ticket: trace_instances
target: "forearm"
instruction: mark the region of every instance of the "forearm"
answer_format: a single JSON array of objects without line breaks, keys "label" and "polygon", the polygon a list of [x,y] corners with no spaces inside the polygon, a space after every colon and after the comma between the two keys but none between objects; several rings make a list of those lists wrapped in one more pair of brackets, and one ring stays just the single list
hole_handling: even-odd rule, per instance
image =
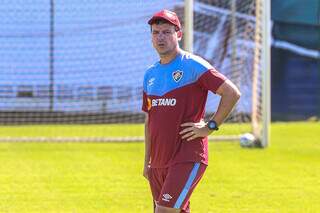
[{"label": "forearm", "polygon": [[148,117],[146,114],[145,129],[145,157],[144,164],[146,167],[149,163],[150,159],[150,143],[151,143],[149,135],[148,124]]},{"label": "forearm", "polygon": [[228,81],[226,85],[220,90],[221,99],[216,112],[211,118],[211,119],[215,120],[219,127],[220,124],[221,125],[228,116],[232,110],[239,99],[241,94],[240,93],[236,86],[229,81]]},{"label": "forearm", "polygon": [[238,99],[237,99],[233,97],[222,97],[219,104],[218,108],[216,112],[211,118],[211,119],[215,120],[219,127],[221,125],[228,116],[232,110],[234,106],[237,102]]}]

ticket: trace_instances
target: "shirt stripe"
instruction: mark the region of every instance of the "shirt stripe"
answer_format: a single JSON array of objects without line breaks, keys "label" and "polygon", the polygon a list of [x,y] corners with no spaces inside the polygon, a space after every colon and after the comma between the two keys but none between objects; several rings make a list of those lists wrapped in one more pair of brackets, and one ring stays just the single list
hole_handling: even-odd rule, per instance
[{"label": "shirt stripe", "polygon": [[198,171],[200,166],[200,163],[195,163],[194,167],[193,168],[185,185],[174,206],[174,208],[181,208],[181,206],[188,193],[193,182],[196,177]]}]

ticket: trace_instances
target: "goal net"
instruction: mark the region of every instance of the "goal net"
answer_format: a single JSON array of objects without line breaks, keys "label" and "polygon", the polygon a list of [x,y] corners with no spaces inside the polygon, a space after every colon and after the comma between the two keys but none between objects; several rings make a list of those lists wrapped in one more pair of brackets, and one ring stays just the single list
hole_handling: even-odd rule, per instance
[{"label": "goal net", "polygon": [[[143,140],[143,129],[144,115],[141,111],[143,75],[147,67],[159,59],[151,44],[150,29],[146,22],[153,13],[164,8],[176,11],[183,23],[185,2],[176,0],[131,1],[95,1],[91,0],[65,1],[36,1],[26,0],[22,5],[20,0],[5,0],[0,6],[0,123],[0,141],[132,141]],[[211,63],[221,72],[231,79],[241,90],[242,98],[227,121],[226,129],[219,138],[235,139],[245,132],[253,132],[257,137],[261,137],[262,107],[262,33],[261,0],[199,0],[194,2],[194,44],[194,53],[200,55]],[[219,100],[210,94],[207,105],[207,113],[213,113]],[[227,130],[229,126],[232,131]]]},{"label": "goal net", "polygon": [[[237,85],[241,92],[242,96],[237,106],[229,117],[228,121],[236,125],[235,131],[241,135],[245,132],[249,132],[253,134],[260,144],[258,145],[267,146],[267,127],[265,126],[267,117],[265,109],[267,105],[264,98],[267,88],[264,88],[266,77],[264,72],[268,72],[262,60],[266,60],[264,56],[266,49],[266,39],[263,35],[265,22],[266,4],[263,0],[198,0],[194,5],[194,39],[193,48],[195,53],[202,56],[214,65],[219,71],[223,73]],[[208,111],[214,110],[218,104],[219,99],[212,96],[209,100],[207,106]],[[230,140],[228,135],[225,139]]]}]

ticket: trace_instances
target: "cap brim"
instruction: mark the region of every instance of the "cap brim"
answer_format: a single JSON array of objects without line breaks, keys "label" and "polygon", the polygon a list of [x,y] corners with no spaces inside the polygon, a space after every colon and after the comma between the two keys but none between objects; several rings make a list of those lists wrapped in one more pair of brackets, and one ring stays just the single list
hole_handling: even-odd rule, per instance
[{"label": "cap brim", "polygon": [[163,17],[159,16],[153,16],[148,22],[149,25],[151,25],[157,20],[162,20],[160,19],[165,20],[171,23],[170,21]]},{"label": "cap brim", "polygon": [[165,17],[159,16],[153,16],[148,22],[149,25],[151,25],[157,20],[164,20],[179,28],[179,29],[182,27],[179,26],[175,23],[174,23],[170,20]]}]

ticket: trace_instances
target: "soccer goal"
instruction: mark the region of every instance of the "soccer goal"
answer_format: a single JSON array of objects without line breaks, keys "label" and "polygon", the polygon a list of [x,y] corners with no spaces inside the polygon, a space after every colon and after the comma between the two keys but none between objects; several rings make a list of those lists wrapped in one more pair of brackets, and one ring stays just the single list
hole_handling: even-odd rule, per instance
[{"label": "soccer goal", "polygon": [[[148,66],[159,59],[151,44],[150,29],[146,22],[153,13],[164,8],[174,10],[182,20],[184,35],[181,47],[203,57],[234,82],[241,90],[243,96],[220,132],[211,138],[213,141],[228,140],[238,140],[242,134],[251,132],[264,148],[269,142],[270,99],[269,94],[270,75],[269,36],[270,2],[261,0],[192,0],[116,1],[39,1],[21,5],[20,0],[12,0],[0,5],[0,51],[2,56],[0,62],[0,141],[76,142],[101,142],[142,141],[144,116],[141,111],[143,75]],[[219,100],[210,94],[207,105],[207,115],[214,113]]]},{"label": "soccer goal", "polygon": [[[214,1],[207,0],[199,1],[194,1],[188,0],[184,8],[186,36],[184,46],[191,51],[203,57],[209,61],[221,72],[230,78],[240,89],[242,93],[242,97],[232,114],[228,119],[229,123],[234,123],[239,134],[232,138],[238,140],[244,132],[249,132],[255,137],[257,144],[263,147],[268,146],[269,142],[270,104],[270,22],[270,1],[256,0],[232,0],[226,1],[222,0]],[[218,100],[214,98],[210,98],[207,107],[210,112],[210,106],[216,105]],[[221,139],[230,140],[230,135],[223,135]]]}]

